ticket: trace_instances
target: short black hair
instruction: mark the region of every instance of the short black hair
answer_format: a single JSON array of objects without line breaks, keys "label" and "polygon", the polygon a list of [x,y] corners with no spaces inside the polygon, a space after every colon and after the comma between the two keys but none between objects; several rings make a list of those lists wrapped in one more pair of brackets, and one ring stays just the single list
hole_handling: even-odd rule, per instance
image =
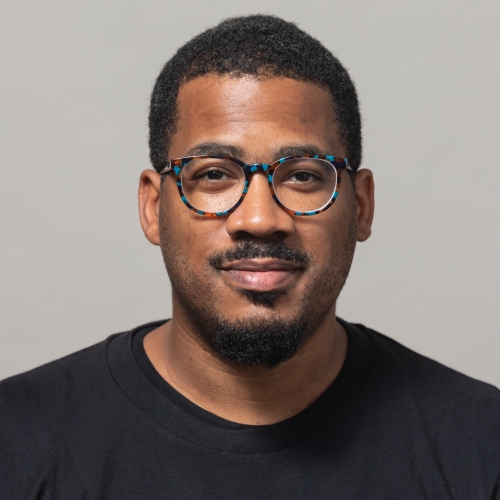
[{"label": "short black hair", "polygon": [[355,172],[361,163],[362,149],[361,119],[356,89],[346,70],[334,55],[317,40],[298,28],[296,24],[271,15],[250,15],[229,18],[193,38],[179,49],[173,57],[165,64],[156,81],[151,98],[149,120],[149,135],[150,158],[153,166],[158,172],[165,166],[172,137],[175,132],[178,118],[177,109],[177,98],[181,85],[198,77],[209,74],[241,76],[250,75],[261,77],[287,77],[320,85],[331,92],[340,137],[346,150],[350,165]]}]

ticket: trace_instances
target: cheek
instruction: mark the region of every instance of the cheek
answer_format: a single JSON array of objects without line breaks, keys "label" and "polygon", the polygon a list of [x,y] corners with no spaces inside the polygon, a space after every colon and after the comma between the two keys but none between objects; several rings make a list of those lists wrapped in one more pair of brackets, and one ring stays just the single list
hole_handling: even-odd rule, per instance
[{"label": "cheek", "polygon": [[311,254],[313,264],[309,283],[310,293],[316,295],[319,302],[330,303],[337,298],[348,276],[354,254],[356,243],[356,212],[350,200],[344,200],[349,203],[341,204],[335,204],[326,212],[317,216],[317,220],[311,221],[307,220],[308,226],[302,233],[304,243],[308,245],[308,250]]},{"label": "cheek", "polygon": [[198,246],[194,243],[198,238],[198,232],[196,229],[196,224],[193,224],[191,212],[184,204],[180,198],[174,176],[171,176],[165,180],[162,191],[160,206],[160,223],[162,246],[172,253],[184,255],[194,250]]},{"label": "cheek", "polygon": [[221,231],[224,232],[224,221],[217,219],[204,217],[196,215],[183,204],[176,190],[169,186],[162,195],[160,207],[160,244],[166,266],[170,274],[176,274],[180,275],[189,269],[196,273],[201,279],[206,269],[207,259],[212,251],[216,251],[221,239]]},{"label": "cheek", "polygon": [[300,231],[304,245],[308,247],[308,251],[310,252],[318,266],[323,267],[326,265],[347,246],[352,246],[352,240],[355,239],[355,219],[351,211],[335,212],[335,206],[330,209],[331,213],[326,212],[317,216],[318,219],[310,222],[307,219],[307,227]]},{"label": "cheek", "polygon": [[175,266],[178,272],[187,267],[195,267],[200,259],[197,255],[200,245],[200,236],[195,226],[190,221],[188,209],[184,207],[186,214],[181,211],[172,210],[165,202],[165,208],[160,211],[160,242],[166,265],[169,270]]}]

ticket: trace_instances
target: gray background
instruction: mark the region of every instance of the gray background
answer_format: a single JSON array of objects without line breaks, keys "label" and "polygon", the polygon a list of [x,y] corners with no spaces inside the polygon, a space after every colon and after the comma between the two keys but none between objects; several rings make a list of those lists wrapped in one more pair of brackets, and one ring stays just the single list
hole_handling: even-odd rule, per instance
[{"label": "gray background", "polygon": [[3,1],[0,20],[0,206],[0,378],[17,373],[97,342],[112,333],[170,315],[170,288],[159,250],[147,243],[140,229],[135,201],[139,171],[148,167],[147,134],[147,102],[156,74],[175,49],[194,35],[229,15],[260,12],[275,13],[295,22],[325,43],[349,69],[359,89],[364,119],[365,147],[364,166],[374,170],[377,189],[377,206],[373,237],[359,246],[352,271],[339,303],[339,314],[346,319],[366,323],[418,351],[477,378],[500,385],[499,340],[500,242],[498,193],[500,182],[498,139],[500,103],[499,26],[499,1],[392,0],[284,1],[181,2],[150,0]]}]

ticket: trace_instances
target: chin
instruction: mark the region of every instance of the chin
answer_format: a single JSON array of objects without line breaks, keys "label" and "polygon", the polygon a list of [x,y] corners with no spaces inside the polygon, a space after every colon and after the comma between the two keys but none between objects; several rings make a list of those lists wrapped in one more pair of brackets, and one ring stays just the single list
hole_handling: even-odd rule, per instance
[{"label": "chin", "polygon": [[276,306],[280,298],[286,295],[287,291],[282,289],[280,290],[263,291],[253,290],[241,290],[239,293],[250,301],[256,306],[260,306],[264,307],[268,309],[274,309]]}]

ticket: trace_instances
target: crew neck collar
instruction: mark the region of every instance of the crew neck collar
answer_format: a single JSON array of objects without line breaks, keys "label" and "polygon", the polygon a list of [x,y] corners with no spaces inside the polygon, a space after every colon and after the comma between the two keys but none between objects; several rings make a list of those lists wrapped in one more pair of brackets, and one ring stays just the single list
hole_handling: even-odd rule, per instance
[{"label": "crew neck collar", "polygon": [[230,453],[245,454],[254,454],[275,452],[302,442],[334,422],[336,418],[349,404],[360,390],[367,378],[372,364],[373,352],[372,342],[365,332],[353,325],[338,319],[348,334],[348,347],[345,362],[338,376],[320,397],[308,407],[298,414],[286,420],[270,425],[250,425],[235,423],[217,416],[196,405],[182,395],[163,379],[153,366],[144,350],[143,341],[146,334],[166,322],[167,320],[155,322],[140,326],[131,331],[111,338],[108,345],[107,356],[109,367],[114,378],[121,389],[134,404],[160,426],[177,437],[195,445]]}]

